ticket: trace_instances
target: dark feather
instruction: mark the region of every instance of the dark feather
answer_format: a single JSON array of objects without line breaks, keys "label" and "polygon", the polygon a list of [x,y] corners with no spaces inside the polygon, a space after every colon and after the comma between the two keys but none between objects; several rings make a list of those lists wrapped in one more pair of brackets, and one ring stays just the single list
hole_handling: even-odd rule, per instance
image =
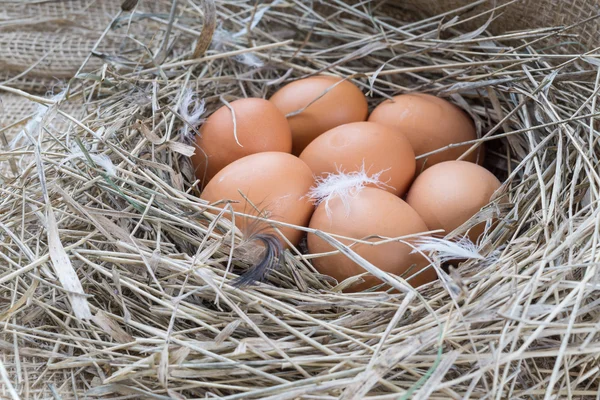
[{"label": "dark feather", "polygon": [[272,270],[283,265],[283,247],[280,241],[275,235],[267,233],[259,233],[252,236],[252,242],[260,242],[264,247],[263,255],[260,260],[253,265],[253,266],[240,276],[232,281],[232,284],[236,287],[243,287],[262,282]]}]

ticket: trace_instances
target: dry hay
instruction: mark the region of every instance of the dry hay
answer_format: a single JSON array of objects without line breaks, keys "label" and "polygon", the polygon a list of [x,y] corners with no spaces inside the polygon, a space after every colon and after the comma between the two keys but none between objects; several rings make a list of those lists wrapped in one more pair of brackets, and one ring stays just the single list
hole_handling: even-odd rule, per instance
[{"label": "dry hay", "polygon": [[[0,394],[7,398],[147,398],[301,399],[493,398],[594,398],[599,390],[600,322],[597,294],[599,194],[597,122],[598,54],[566,54],[542,49],[539,42],[551,40],[559,47],[568,30],[557,26],[504,35],[465,30],[458,12],[405,23],[406,14],[374,0],[352,5],[335,0],[329,4],[289,1],[256,6],[254,1],[217,2],[216,17],[220,24],[206,55],[192,60],[193,39],[180,37],[182,53],[169,55],[160,66],[134,67],[109,57],[101,70],[73,81],[68,97],[41,98],[0,85],[1,89],[43,105],[27,120],[25,137],[0,153],[3,183],[0,189],[0,319],[3,329],[0,339]],[[206,101],[206,116],[225,101],[245,96],[267,96],[285,81],[321,72],[349,77],[371,95],[371,104],[400,91],[424,91],[446,96],[469,111],[476,120],[482,137],[472,145],[488,144],[488,167],[506,182],[493,201],[468,226],[483,218],[498,217],[479,244],[480,259],[469,260],[445,278],[417,291],[341,294],[341,285],[317,274],[299,252],[287,252],[285,267],[272,273],[263,285],[238,289],[229,282],[246,267],[229,256],[240,237],[227,221],[207,214],[187,159],[192,128],[183,121],[181,101],[189,88]],[[180,6],[188,20],[202,21],[202,9],[187,2]],[[69,102],[84,102],[86,112],[78,118],[66,112]],[[440,255],[433,253],[431,264],[440,271]]]},{"label": "dry hay", "polygon": [[[73,78],[88,55],[93,51],[95,56],[85,63],[84,72],[94,71],[101,67],[107,58],[118,56],[121,63],[137,64],[140,51],[150,51],[146,46],[154,46],[153,40],[158,40],[157,35],[168,23],[171,10],[171,0],[144,1],[138,4],[134,13],[125,14],[113,19],[121,7],[121,0],[70,0],[66,1],[42,1],[2,2],[0,9],[0,83],[36,93],[44,94],[62,89],[66,80]],[[196,35],[197,21],[186,19],[185,8],[181,7],[175,10],[169,45],[174,53],[180,52],[179,44],[187,45]],[[98,43],[98,40],[109,25],[111,31]],[[183,36],[188,40],[177,40]]]}]

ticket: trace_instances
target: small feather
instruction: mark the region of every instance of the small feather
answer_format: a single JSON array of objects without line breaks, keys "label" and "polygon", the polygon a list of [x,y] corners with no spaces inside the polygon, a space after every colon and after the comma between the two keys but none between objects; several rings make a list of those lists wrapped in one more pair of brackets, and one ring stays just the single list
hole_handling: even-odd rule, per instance
[{"label": "small feather", "polygon": [[435,253],[440,261],[441,262],[456,259],[474,259],[483,260],[485,258],[479,254],[477,246],[470,241],[468,237],[464,237],[457,242],[444,239],[432,237],[424,237],[413,242],[415,248],[412,253],[420,252],[429,253]]},{"label": "small feather", "polygon": [[375,185],[381,188],[392,188],[387,183],[381,181],[381,175],[388,169],[369,175],[366,169],[364,162],[358,171],[345,172],[339,166],[336,173],[329,173],[322,177],[316,178],[316,185],[309,190],[308,197],[316,206],[324,202],[327,215],[330,216],[331,211],[329,207],[329,203],[335,196],[340,198],[347,212],[349,212],[349,204],[352,197],[356,196],[362,189],[368,185]]},{"label": "small feather", "polygon": [[[116,169],[114,165],[108,156],[104,154],[98,154],[88,153],[88,155],[92,160],[95,164],[104,169],[109,176],[116,177]],[[61,162],[61,165],[71,160],[76,159],[87,159],[86,155],[79,150],[75,150]]]},{"label": "small feather", "polygon": [[[254,14],[242,20],[246,23],[250,22],[250,30],[252,30],[258,25],[265,14],[270,8],[282,2],[282,0],[275,0],[275,1],[257,10]],[[245,35],[249,30],[245,27],[233,35],[235,37],[239,37]]]},{"label": "small feather", "polygon": [[265,64],[253,53],[244,53],[238,55],[234,57],[235,60],[247,66],[254,68],[262,67]]},{"label": "small feather", "polygon": [[[14,149],[21,146],[30,141],[26,132],[35,139],[37,139],[37,135],[39,131],[39,126],[43,119],[46,124],[50,124],[55,116],[46,114],[52,111],[56,112],[55,107],[50,107],[45,104],[38,104],[35,115],[26,123],[24,130],[22,130],[13,138],[9,144],[10,149]],[[50,98],[52,101],[57,102],[63,99],[66,93],[64,90]]]},{"label": "small feather", "polygon": [[188,137],[191,131],[190,127],[194,127],[198,125],[201,120],[201,117],[204,113],[206,111],[204,98],[199,100],[191,88],[186,88],[178,111],[185,122],[184,126],[182,126],[181,131],[182,136]]},{"label": "small feather", "polygon": [[283,247],[279,239],[272,234],[266,233],[257,233],[247,243],[252,246],[258,246],[262,245],[264,247],[263,254],[259,261],[253,264],[253,266],[232,282],[233,286],[240,287],[248,286],[259,282],[263,282],[271,270],[283,265]]}]

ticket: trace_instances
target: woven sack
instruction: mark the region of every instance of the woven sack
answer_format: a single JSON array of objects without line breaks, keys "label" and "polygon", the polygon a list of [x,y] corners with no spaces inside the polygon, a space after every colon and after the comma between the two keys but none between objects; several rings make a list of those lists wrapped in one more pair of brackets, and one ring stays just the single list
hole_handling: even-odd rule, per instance
[{"label": "woven sack", "polygon": [[[565,48],[570,50],[583,51],[590,50],[597,45],[600,32],[600,21],[597,17],[600,12],[600,2],[593,0],[513,0],[481,1],[479,5],[471,6],[475,2],[468,0],[410,0],[406,2],[397,2],[401,7],[408,7],[420,11],[427,15],[436,15],[464,7],[468,17],[495,9],[494,17],[489,26],[489,30],[495,34],[504,34],[508,32],[534,28],[563,26],[568,27],[575,25],[567,31],[571,37],[565,40],[571,44]],[[468,22],[464,26],[473,29],[479,28],[493,14],[489,12]]]}]

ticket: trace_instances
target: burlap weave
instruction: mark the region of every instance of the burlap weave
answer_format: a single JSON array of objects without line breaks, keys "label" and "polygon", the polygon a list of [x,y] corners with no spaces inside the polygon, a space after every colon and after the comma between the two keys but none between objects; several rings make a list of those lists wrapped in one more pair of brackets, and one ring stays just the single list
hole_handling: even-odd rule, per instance
[{"label": "burlap weave", "polygon": [[[53,88],[58,81],[71,79],[120,8],[121,0],[70,0],[66,1],[30,2],[3,2],[0,6],[0,82],[10,81],[11,86],[38,93],[45,93]],[[170,1],[141,1],[136,9],[135,18],[144,18],[149,21],[142,24],[128,24],[130,15],[125,15],[117,21],[105,39],[100,42],[96,52],[105,55],[126,54],[127,47],[134,45],[123,38],[125,33],[133,33],[149,47],[154,36],[165,25],[151,19],[167,20],[170,8]],[[92,57],[84,70],[94,70],[103,62],[99,57]]]},{"label": "burlap weave", "polygon": [[[600,19],[592,18],[600,13],[600,2],[595,0],[489,0],[481,2],[466,13],[463,18],[471,16],[496,8],[494,21],[489,26],[490,31],[496,34],[502,34],[512,31],[543,27],[552,27],[577,25],[564,33],[577,36],[565,37],[564,41],[572,44],[566,49],[575,49],[579,52],[589,50],[598,45],[600,33]],[[472,0],[409,0],[397,2],[403,7],[409,7],[420,10],[428,15],[435,15],[476,3]],[[465,26],[474,29],[486,21],[490,14],[486,15],[468,22]]]},{"label": "burlap weave", "polygon": [[[35,94],[51,95],[60,91],[68,80],[74,76],[108,25],[120,10],[122,0],[61,0],[34,2],[25,1],[5,2],[0,3],[0,83]],[[140,44],[125,39],[130,34],[150,48],[156,48],[165,25],[164,21],[168,20],[171,4],[169,0],[140,1],[134,13],[123,14],[96,48],[97,55],[109,57],[116,56],[126,57],[129,51]],[[32,114],[36,109],[37,105],[22,97],[1,92],[0,97],[0,128],[4,128]],[[101,56],[90,57],[83,71],[94,71],[104,63]],[[6,130],[7,136],[12,137],[22,129],[20,125]],[[132,18],[145,20],[143,24],[130,23]]]},{"label": "burlap weave", "polygon": [[[45,93],[53,88],[58,81],[71,78],[93,46],[100,34],[120,9],[122,0],[71,0],[67,1],[23,2],[3,2],[0,6],[0,83],[10,80],[11,86],[39,93]],[[586,23],[578,23],[600,13],[600,3],[594,0],[492,0],[475,2],[471,0],[402,0],[393,4],[403,9],[418,10],[427,15],[433,15],[474,4],[475,6],[464,10],[462,19],[497,7],[490,30],[495,33],[539,27],[579,25],[564,33],[574,35],[564,37],[564,41],[580,50],[593,48],[597,44],[600,31],[600,20],[594,18]],[[144,28],[145,32],[135,32],[151,40],[153,32],[161,28],[161,24],[129,24],[125,15],[118,23],[119,29],[114,29],[100,45],[97,52],[104,54],[123,54],[124,43],[122,35],[125,30]],[[143,0],[137,5],[135,18],[146,18],[149,22],[167,19],[171,2],[167,0],[151,1]],[[465,26],[473,29],[481,25],[491,14],[487,14],[467,22]],[[92,70],[100,65],[102,61],[96,57],[89,61],[88,70]]]}]

